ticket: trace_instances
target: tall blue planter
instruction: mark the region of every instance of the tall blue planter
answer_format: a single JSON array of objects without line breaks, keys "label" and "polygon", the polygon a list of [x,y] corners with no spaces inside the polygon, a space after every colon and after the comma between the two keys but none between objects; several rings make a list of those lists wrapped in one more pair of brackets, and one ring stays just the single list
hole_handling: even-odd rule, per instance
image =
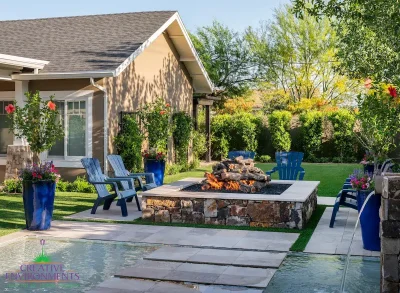
[{"label": "tall blue planter", "polygon": [[[373,195],[368,201],[360,217],[361,229],[362,233],[363,245],[364,249],[374,251],[380,251],[380,243],[379,230],[380,222],[379,211],[381,203],[381,199],[380,195]],[[357,203],[359,212],[366,199],[371,191],[357,191]]]},{"label": "tall blue planter", "polygon": [[24,181],[23,184],[23,200],[25,213],[26,225],[27,230],[46,230],[50,228],[52,219],[54,205],[55,191],[56,183],[51,181],[41,181],[33,183],[32,181]]},{"label": "tall blue planter", "polygon": [[163,185],[165,169],[165,161],[160,161],[148,159],[149,160],[146,160],[144,165],[146,174],[147,173],[154,173],[155,181],[156,185],[159,186]]}]

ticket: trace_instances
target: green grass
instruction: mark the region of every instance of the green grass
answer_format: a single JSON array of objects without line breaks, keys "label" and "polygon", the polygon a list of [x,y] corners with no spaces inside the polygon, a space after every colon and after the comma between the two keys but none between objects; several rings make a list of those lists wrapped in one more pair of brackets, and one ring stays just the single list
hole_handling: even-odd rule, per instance
[{"label": "green grass", "polygon": [[[0,236],[15,232],[25,227],[25,222],[22,195],[20,194],[0,194]],[[58,220],[63,219],[64,216],[70,215],[91,208],[97,196],[94,194],[77,193],[57,192],[55,199],[55,203],[53,219]]]}]

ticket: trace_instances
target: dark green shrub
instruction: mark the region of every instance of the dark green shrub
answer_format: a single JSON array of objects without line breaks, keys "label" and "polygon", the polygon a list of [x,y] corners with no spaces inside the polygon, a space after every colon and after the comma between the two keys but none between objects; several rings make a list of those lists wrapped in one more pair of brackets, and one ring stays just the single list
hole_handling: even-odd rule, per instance
[{"label": "dark green shrub", "polygon": [[70,183],[62,180],[60,179],[56,184],[56,191],[63,192],[64,192],[68,191],[68,187]]},{"label": "dark green shrub", "polygon": [[96,191],[93,185],[88,182],[84,177],[80,177],[78,176],[74,182],[70,183],[67,189],[69,189],[67,191],[71,192],[90,193],[96,193]]},{"label": "dark green shrub", "polygon": [[10,193],[22,193],[22,181],[18,179],[5,179],[3,185],[4,183],[4,187],[3,192]]},{"label": "dark green shrub", "polygon": [[207,152],[207,147],[206,134],[199,131],[194,130],[192,134],[193,134],[193,145],[192,149],[194,158],[198,160]]},{"label": "dark green shrub", "polygon": [[289,132],[292,115],[289,111],[275,111],[268,117],[269,125],[269,129],[271,133],[272,144],[276,151],[289,151],[291,147],[291,140]]},{"label": "dark green shrub", "polygon": [[142,154],[141,156],[142,145],[144,137],[141,132],[136,117],[132,115],[123,116],[122,128],[119,134],[116,136],[114,141],[118,152],[121,156],[127,169],[133,172],[141,171],[142,167]]},{"label": "dark green shrub", "polygon": [[234,115],[224,114],[214,116],[211,126],[212,128],[212,144],[213,154],[218,157],[227,157],[228,151],[235,150],[239,150],[256,151],[257,147],[257,126],[254,115],[247,113],[239,113]]},{"label": "dark green shrub", "polygon": [[302,124],[302,135],[303,147],[305,152],[305,156],[314,155],[319,151],[322,143],[323,125],[323,116],[322,112],[318,111],[310,111],[300,115],[300,120]]},{"label": "dark green shrub", "polygon": [[257,160],[262,163],[267,163],[271,161],[271,156],[267,155],[262,155],[258,157]]},{"label": "dark green shrub", "polygon": [[166,167],[165,174],[168,175],[174,175],[185,171],[182,171],[183,167],[181,165],[177,164],[170,164],[172,165],[167,165]]},{"label": "dark green shrub", "polygon": [[188,160],[188,148],[189,146],[193,128],[193,123],[192,119],[187,113],[182,111],[183,112],[178,112],[173,114],[173,118],[174,128],[173,135],[175,150],[175,159],[176,163],[181,164],[187,164]]},{"label": "dark green shrub", "polygon": [[344,158],[345,156],[354,152],[355,146],[354,132],[353,131],[356,118],[349,110],[343,109],[339,109],[338,111],[332,112],[328,114],[328,120],[332,123],[333,131],[333,138],[335,147],[339,157],[341,158],[341,162],[344,162]]}]

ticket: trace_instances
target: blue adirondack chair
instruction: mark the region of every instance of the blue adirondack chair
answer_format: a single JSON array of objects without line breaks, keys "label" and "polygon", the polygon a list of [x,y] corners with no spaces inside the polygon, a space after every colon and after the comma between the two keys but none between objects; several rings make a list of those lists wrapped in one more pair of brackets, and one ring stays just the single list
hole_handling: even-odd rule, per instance
[{"label": "blue adirondack chair", "polygon": [[340,190],[336,198],[332,213],[329,227],[333,229],[334,225],[335,219],[340,206],[343,206],[358,210],[357,203],[357,194],[356,190],[353,189],[350,183],[350,178],[347,178],[346,181],[343,186],[341,192]]},{"label": "blue adirondack chair", "polygon": [[255,156],[255,152],[249,151],[229,151],[228,154],[228,158],[231,159],[235,159],[236,157],[243,156],[244,159],[254,159]]},{"label": "blue adirondack chair", "polygon": [[271,170],[266,172],[267,175],[271,175],[273,173],[277,171],[279,172],[279,180],[303,180],[305,172],[301,165],[304,155],[302,152],[276,152],[275,155],[277,166]]},{"label": "blue adirondack chair", "polygon": [[[93,184],[96,190],[98,197],[95,201],[90,214],[95,214],[97,209],[100,204],[104,201],[103,210],[109,210],[110,207],[114,199],[118,198],[117,205],[121,207],[122,216],[125,217],[128,215],[126,200],[135,197],[139,212],[141,210],[134,185],[133,179],[129,178],[110,178],[103,174],[98,159],[92,158],[82,158],[81,162],[87,173],[88,181],[89,183]],[[111,193],[107,190],[106,185],[110,185],[113,187],[114,193]],[[119,190],[118,183],[120,183],[124,190]]]},{"label": "blue adirondack chair", "polygon": [[[157,187],[153,173],[130,173],[125,167],[121,156],[117,155],[108,155],[107,158],[111,165],[114,171],[115,177],[122,178],[131,178],[138,181],[139,184],[135,191],[143,190],[141,191],[146,191]],[[145,183],[143,183],[142,177],[145,177]]]},{"label": "blue adirondack chair", "polygon": [[[339,210],[340,206],[348,207],[353,209],[358,210],[356,191],[353,189],[350,183],[351,178],[347,178],[341,190],[338,194],[336,198],[332,213],[329,227],[332,228],[334,227],[334,224],[337,213]],[[388,159],[382,164],[380,169],[380,173],[390,172],[391,168],[394,164],[392,160]]]}]

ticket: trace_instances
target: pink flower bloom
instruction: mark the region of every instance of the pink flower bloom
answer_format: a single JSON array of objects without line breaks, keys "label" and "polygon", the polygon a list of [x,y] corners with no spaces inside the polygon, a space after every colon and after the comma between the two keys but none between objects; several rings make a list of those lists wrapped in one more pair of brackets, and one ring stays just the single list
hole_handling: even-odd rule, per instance
[{"label": "pink flower bloom", "polygon": [[51,101],[49,101],[47,105],[50,110],[54,111],[56,108],[56,104]]},{"label": "pink flower bloom", "polygon": [[388,88],[390,96],[392,96],[394,98],[398,97],[397,96],[397,92],[395,87],[391,86]]},{"label": "pink flower bloom", "polygon": [[5,107],[5,109],[7,113],[8,114],[12,114],[15,110],[15,106],[13,104],[9,104],[9,105]]}]

